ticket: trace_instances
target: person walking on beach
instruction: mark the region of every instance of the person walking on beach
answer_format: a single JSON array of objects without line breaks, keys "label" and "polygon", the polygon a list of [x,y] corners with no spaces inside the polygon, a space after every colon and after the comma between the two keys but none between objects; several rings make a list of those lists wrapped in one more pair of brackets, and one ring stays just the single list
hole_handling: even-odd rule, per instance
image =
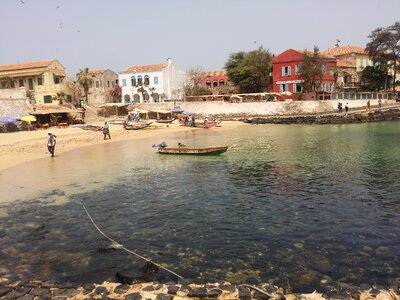
[{"label": "person walking on beach", "polygon": [[54,157],[55,148],[56,142],[56,136],[50,132],[48,134],[48,142],[47,144],[48,150],[52,157]]},{"label": "person walking on beach", "polygon": [[106,121],[105,123],[102,130],[103,131],[104,139],[105,140],[108,135],[109,140],[110,139],[111,139],[109,128],[109,125]]}]

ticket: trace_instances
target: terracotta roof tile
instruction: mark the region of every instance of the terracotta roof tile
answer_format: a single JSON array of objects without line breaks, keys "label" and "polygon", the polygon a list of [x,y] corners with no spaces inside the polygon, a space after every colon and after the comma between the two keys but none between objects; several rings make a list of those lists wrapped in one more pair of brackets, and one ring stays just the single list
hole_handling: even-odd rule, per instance
[{"label": "terracotta roof tile", "polygon": [[159,64],[143,65],[131,66],[126,69],[125,72],[134,72],[149,71],[162,70],[162,69],[167,67],[169,65],[166,63],[162,63],[164,64]]},{"label": "terracotta roof tile", "polygon": [[223,76],[227,76],[227,74],[226,70],[218,70],[216,71],[207,71],[203,73],[205,77],[210,77]]},{"label": "terracotta roof tile", "polygon": [[51,64],[54,60],[46,60],[48,61],[44,61],[28,62],[15,64],[1,65],[0,66],[0,72],[3,71],[10,71],[26,69],[37,68],[46,67]]},{"label": "terracotta roof tile", "polygon": [[322,52],[325,53],[326,55],[335,56],[339,56],[351,54],[355,53],[356,54],[363,54],[367,55],[365,48],[356,46],[342,46],[344,47],[339,47],[328,49]]}]

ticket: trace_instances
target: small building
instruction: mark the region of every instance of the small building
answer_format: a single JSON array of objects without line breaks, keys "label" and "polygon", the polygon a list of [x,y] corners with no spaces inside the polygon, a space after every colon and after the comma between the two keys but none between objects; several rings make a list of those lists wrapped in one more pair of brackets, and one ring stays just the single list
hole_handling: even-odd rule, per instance
[{"label": "small building", "polygon": [[142,65],[130,66],[123,72],[119,72],[119,83],[122,87],[122,102],[127,103],[136,103],[159,102],[168,99],[182,99],[183,95],[184,72],[178,70],[173,63],[171,58],[168,58],[166,63],[147,65]]},{"label": "small building", "polygon": [[93,86],[89,89],[88,100],[88,105],[97,105],[112,102],[112,98],[110,95],[110,93],[118,83],[118,74],[109,69],[103,70],[89,70],[89,74],[93,77]]},{"label": "small building", "polygon": [[[272,61],[273,71],[273,92],[292,94],[304,92],[303,83],[299,72],[300,70],[300,66],[304,60],[304,50],[299,50],[289,49],[274,57]],[[336,58],[323,55],[326,61],[325,68],[325,73],[322,78],[322,82],[319,88],[318,92],[327,93],[333,92],[335,88],[335,79],[334,74],[336,63]]]},{"label": "small building", "polygon": [[226,71],[227,70],[220,70],[216,71],[208,71],[203,73],[201,85],[206,88],[210,89],[213,95],[218,95],[219,93],[219,89],[220,87],[228,85],[229,79],[228,75]]},{"label": "small building", "polygon": [[336,82],[336,86],[337,90],[352,90],[357,89],[361,87],[361,74],[365,67],[374,65],[372,64],[374,63],[370,60],[365,48],[356,46],[344,46],[327,49],[321,53],[326,55],[335,57],[337,59]]},{"label": "small building", "polygon": [[63,65],[56,60],[49,60],[45,61],[38,61],[4,65],[0,65],[0,88],[25,89],[26,92],[29,92],[32,102],[40,104],[49,104],[53,103],[53,97],[59,93],[64,92],[70,99],[68,88],[63,83],[65,76],[65,69]]}]

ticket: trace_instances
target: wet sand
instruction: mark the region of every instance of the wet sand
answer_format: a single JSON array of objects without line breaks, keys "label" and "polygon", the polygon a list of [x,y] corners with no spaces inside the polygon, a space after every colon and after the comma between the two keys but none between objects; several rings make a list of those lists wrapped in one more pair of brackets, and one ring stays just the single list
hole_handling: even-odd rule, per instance
[{"label": "wet sand", "polygon": [[[91,174],[103,172],[108,168],[112,170],[112,164],[115,159],[124,159],[124,155],[129,155],[129,153],[118,153],[118,143],[129,141],[138,141],[134,146],[149,149],[153,143],[159,143],[172,137],[177,138],[184,138],[185,134],[194,130],[200,130],[206,132],[216,130],[220,131],[231,130],[239,126],[251,126],[240,122],[223,122],[222,127],[207,129],[184,127],[176,123],[169,124],[168,127],[164,124],[155,129],[137,130],[126,130],[120,125],[110,125],[111,140],[104,140],[102,132],[85,130],[76,127],[60,128],[52,128],[48,130],[26,131],[0,134],[0,188],[1,192],[0,203],[18,200],[30,199],[40,193],[61,187],[64,191],[66,185],[70,185],[71,193],[79,183],[79,189],[91,189],[90,183],[99,179],[89,178]],[[57,144],[54,158],[51,157],[47,150],[47,134],[49,130],[57,136]],[[60,202],[66,201],[68,190],[65,195],[60,195]],[[106,182],[110,176],[106,175],[99,180]],[[104,122],[95,122],[91,124],[101,126]]]}]

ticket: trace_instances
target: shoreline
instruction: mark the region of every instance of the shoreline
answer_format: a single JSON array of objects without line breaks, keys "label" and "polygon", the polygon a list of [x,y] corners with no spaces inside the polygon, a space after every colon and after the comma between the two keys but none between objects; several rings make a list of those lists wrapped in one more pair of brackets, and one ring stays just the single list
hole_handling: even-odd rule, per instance
[{"label": "shoreline", "polygon": [[[155,129],[133,130],[126,130],[120,125],[110,125],[111,140],[103,140],[103,133],[100,131],[95,131],[83,130],[77,127],[57,128],[51,128],[47,130],[23,131],[13,132],[0,134],[0,172],[12,167],[35,160],[50,157],[50,155],[47,150],[47,133],[50,131],[57,136],[57,142],[55,154],[56,158],[66,152],[88,146],[104,144],[136,139],[149,138],[162,139],[165,134],[174,133],[187,132],[193,130],[223,130],[245,125],[243,122],[235,121],[224,121],[221,128],[204,129],[180,126],[179,124],[175,123],[167,125],[161,125]],[[102,121],[96,121],[91,124],[100,126],[105,123]]]},{"label": "shoreline", "polygon": [[324,293],[314,291],[311,293],[294,293],[290,291],[286,292],[283,289],[267,283],[259,284],[258,286],[246,284],[235,285],[225,281],[197,284],[187,279],[181,279],[176,282],[158,283],[160,282],[146,282],[138,281],[131,283],[104,282],[100,284],[93,283],[79,284],[67,282],[61,283],[57,283],[53,281],[28,281],[9,284],[0,285],[0,297],[7,299],[73,299],[77,300],[90,299],[116,299],[133,300],[150,299],[161,300],[208,299],[231,300],[235,299],[246,300],[254,299],[297,300],[351,299],[364,300],[378,299],[379,300],[400,300],[399,292],[393,288],[387,289],[371,286],[364,284],[359,287],[347,284],[343,284],[337,289],[332,287],[332,290]]}]

